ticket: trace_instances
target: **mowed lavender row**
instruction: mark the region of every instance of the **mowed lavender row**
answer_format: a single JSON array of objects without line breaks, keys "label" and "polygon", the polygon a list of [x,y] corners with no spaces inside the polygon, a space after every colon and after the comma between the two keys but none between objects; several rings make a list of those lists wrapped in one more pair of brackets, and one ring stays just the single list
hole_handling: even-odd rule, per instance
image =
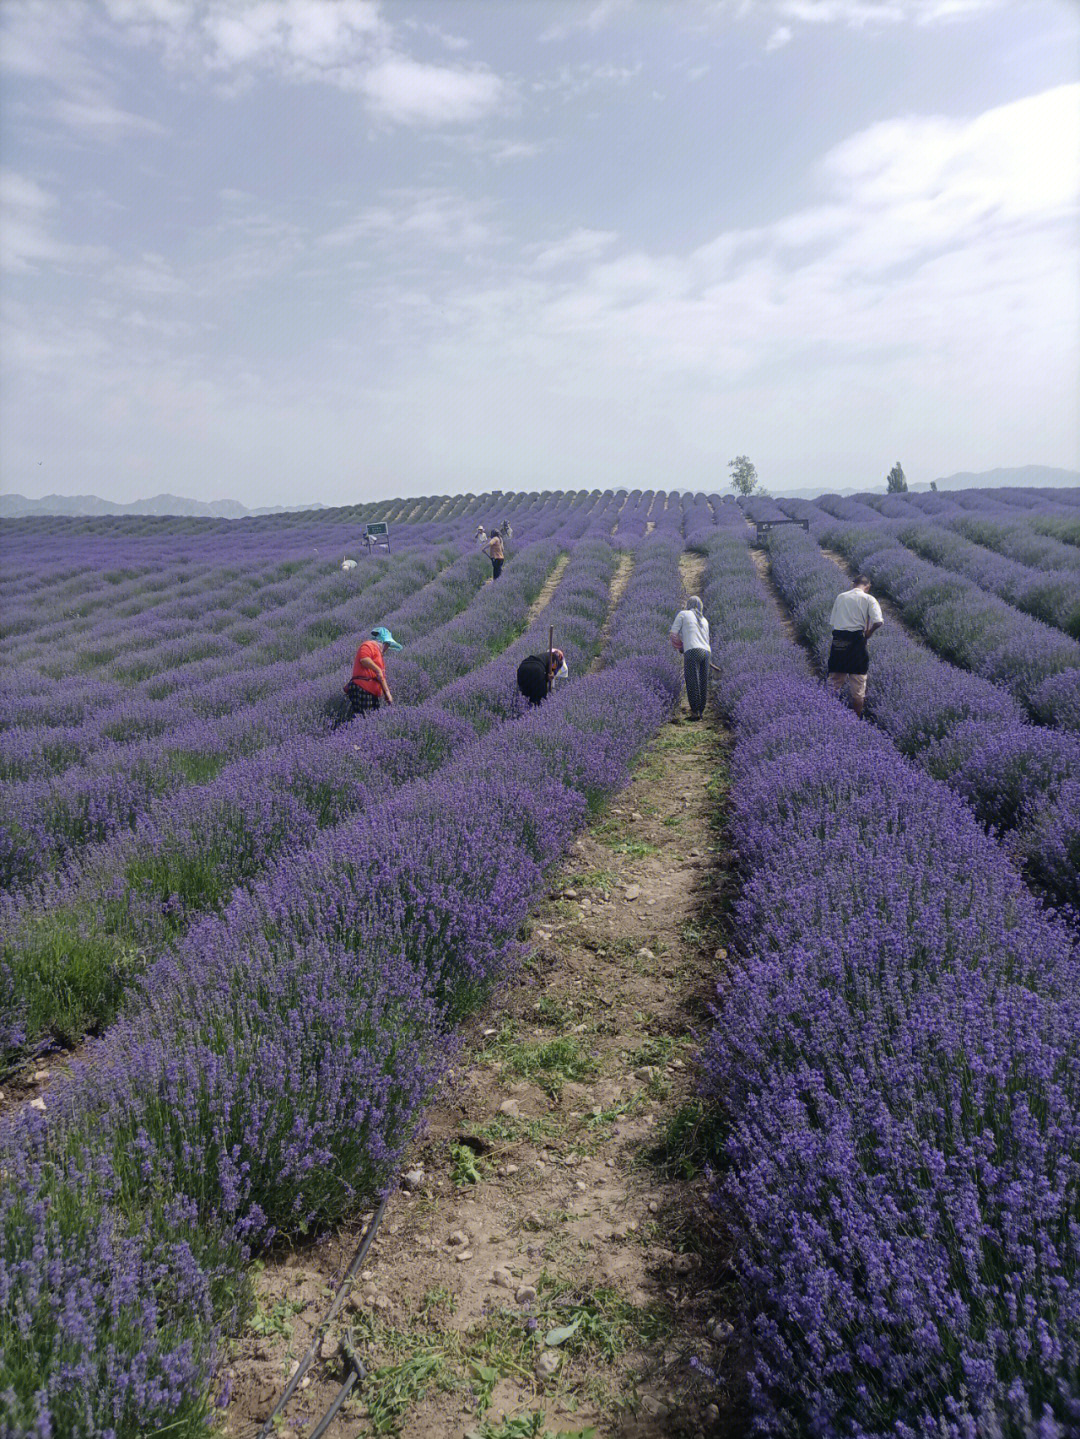
[{"label": "mowed lavender row", "polygon": [[718,536],[711,547],[705,599],[718,631],[719,703],[734,732],[729,821],[744,880],[732,933],[737,959],[718,987],[719,1022],[704,1048],[705,1088],[716,1108],[718,1212],[728,1227],[729,1255],[742,1280],[752,1405],[761,1432],[779,1436],[1058,1436],[1080,1432],[1080,965],[1073,937],[1029,895],[1004,854],[955,795],[902,757],[879,730],[858,722],[811,678],[803,653],[785,635],[740,539]]}]

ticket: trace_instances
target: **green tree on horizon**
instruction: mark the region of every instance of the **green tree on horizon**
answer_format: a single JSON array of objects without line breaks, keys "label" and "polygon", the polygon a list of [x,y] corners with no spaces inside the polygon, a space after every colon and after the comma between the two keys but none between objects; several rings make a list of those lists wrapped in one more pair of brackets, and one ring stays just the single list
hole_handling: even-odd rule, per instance
[{"label": "green tree on horizon", "polygon": [[908,484],[901,465],[898,460],[887,475],[887,493],[903,493],[908,491]]},{"label": "green tree on horizon", "polygon": [[752,494],[756,489],[758,482],[756,469],[747,456],[739,455],[734,460],[730,461],[728,467],[732,472],[730,483],[739,495],[746,497]]}]

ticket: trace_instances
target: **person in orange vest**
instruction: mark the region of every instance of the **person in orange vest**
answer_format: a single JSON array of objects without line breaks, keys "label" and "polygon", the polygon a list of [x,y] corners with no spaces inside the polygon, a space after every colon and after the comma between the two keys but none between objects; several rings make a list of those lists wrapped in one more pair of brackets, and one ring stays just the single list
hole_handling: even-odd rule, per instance
[{"label": "person in orange vest", "polygon": [[354,661],[352,676],[345,689],[351,708],[350,718],[357,714],[377,710],[385,697],[387,704],[393,704],[393,698],[386,677],[385,655],[387,650],[399,651],[403,648],[384,625],[373,629],[370,637],[359,646]]}]

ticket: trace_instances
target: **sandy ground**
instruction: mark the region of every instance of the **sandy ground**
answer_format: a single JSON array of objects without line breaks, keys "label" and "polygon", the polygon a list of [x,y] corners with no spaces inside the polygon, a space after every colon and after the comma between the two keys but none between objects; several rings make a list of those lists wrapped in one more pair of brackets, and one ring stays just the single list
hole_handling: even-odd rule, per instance
[{"label": "sandy ground", "polygon": [[[733,883],[722,828],[726,737],[713,721],[667,725],[640,759],[630,784],[599,813],[532,914],[528,958],[514,982],[469,1027],[461,1064],[437,1098],[389,1201],[379,1236],[306,1378],[274,1432],[309,1437],[343,1379],[341,1339],[348,1334],[368,1373],[325,1432],[332,1439],[392,1432],[428,1439],[481,1439],[742,1434],[733,1323],[737,1294],[698,1165],[675,1162],[695,1149],[670,1138],[695,1129],[695,1036],[706,1030],[714,976],[724,963],[722,910]],[[258,1309],[223,1376],[232,1397],[222,1414],[222,1433],[247,1439],[257,1434],[330,1303],[363,1229],[359,1222],[320,1244],[272,1258],[257,1276]],[[701,561],[687,556],[687,589],[699,583]],[[703,1380],[692,1359],[710,1367],[717,1377]]]}]

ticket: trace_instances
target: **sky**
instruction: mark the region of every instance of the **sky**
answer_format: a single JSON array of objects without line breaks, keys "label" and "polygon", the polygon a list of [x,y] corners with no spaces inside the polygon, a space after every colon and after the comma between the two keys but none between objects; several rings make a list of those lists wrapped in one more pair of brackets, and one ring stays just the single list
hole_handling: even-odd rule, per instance
[{"label": "sky", "polygon": [[125,502],[162,492],[262,506],[471,492],[579,488],[723,489],[732,457],[747,454],[770,489],[877,487],[897,458],[911,481],[1029,463],[1080,469],[1080,4],[1067,0],[434,0],[1,0],[0,26],[0,489],[29,495],[90,493]]}]

